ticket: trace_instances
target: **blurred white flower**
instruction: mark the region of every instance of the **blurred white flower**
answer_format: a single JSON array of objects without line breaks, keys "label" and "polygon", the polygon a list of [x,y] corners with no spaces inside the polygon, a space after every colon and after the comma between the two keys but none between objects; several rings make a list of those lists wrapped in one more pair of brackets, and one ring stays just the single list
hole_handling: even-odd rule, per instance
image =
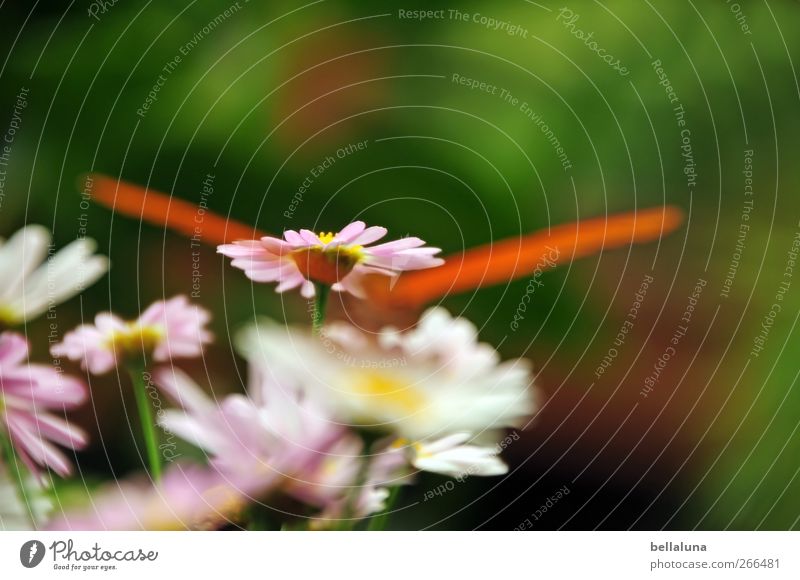
[{"label": "blurred white flower", "polygon": [[[12,474],[8,472],[8,467],[0,464],[0,531],[27,530],[33,530],[35,521],[37,529],[46,518],[52,509],[52,503],[45,492],[33,477],[28,478],[26,489],[29,495],[26,499],[27,503],[22,501],[18,489],[13,480]],[[12,465],[11,469],[16,469]]]},{"label": "blurred white flower", "polygon": [[[498,456],[498,446],[483,446],[464,444],[471,439],[470,433],[456,433],[430,443],[415,443],[410,446],[412,455],[411,463],[420,470],[438,473],[454,477],[471,476],[493,476],[505,474],[508,470],[506,465]],[[396,445],[404,443],[401,439]]]},{"label": "blurred white flower", "polygon": [[0,322],[8,324],[18,324],[41,315],[48,309],[78,294],[108,271],[109,263],[105,256],[95,255],[96,243],[90,239],[78,239],[56,253],[51,251],[51,234],[45,227],[37,225],[28,225],[14,234],[6,241],[0,240]]},{"label": "blurred white flower", "polygon": [[[462,318],[454,318],[442,307],[427,310],[414,329],[404,332],[389,327],[378,333],[376,342],[348,324],[334,323],[329,325],[321,337],[314,337],[305,329],[289,329],[269,322],[248,328],[239,338],[240,347],[269,371],[270,379],[279,383],[294,379],[338,420],[359,428],[378,431],[408,440],[417,468],[451,474],[461,469],[487,475],[502,473],[505,468],[491,445],[499,439],[505,427],[522,427],[535,410],[534,389],[530,363],[522,359],[501,362],[498,354],[491,346],[478,342],[476,326]],[[488,445],[464,445],[473,437]]]}]

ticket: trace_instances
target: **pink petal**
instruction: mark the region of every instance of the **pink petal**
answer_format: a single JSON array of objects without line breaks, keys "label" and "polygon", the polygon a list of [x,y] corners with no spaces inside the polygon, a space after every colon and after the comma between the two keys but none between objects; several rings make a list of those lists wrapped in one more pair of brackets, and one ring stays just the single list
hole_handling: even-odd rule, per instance
[{"label": "pink petal", "polygon": [[338,232],[333,241],[344,244],[351,243],[352,239],[356,237],[363,232],[366,226],[363,221],[354,221]]},{"label": "pink petal", "polygon": [[313,246],[320,245],[324,245],[318,236],[313,232],[309,230],[305,229],[300,229],[300,235],[305,243]]},{"label": "pink petal", "polygon": [[276,288],[275,292],[281,293],[287,290],[295,288],[299,286],[305,282],[305,278],[298,272],[295,276],[295,274],[284,277]]},{"label": "pink petal", "polygon": [[25,414],[18,412],[20,420],[27,424],[32,431],[37,432],[41,435],[54,442],[69,448],[76,449],[84,448],[88,443],[88,436],[85,431],[68,423],[62,419],[46,413],[35,413]]},{"label": "pink petal", "polygon": [[155,384],[173,401],[191,413],[200,413],[211,412],[214,408],[214,404],[205,393],[188,375],[177,367],[157,367],[152,373]]},{"label": "pink petal", "polygon": [[[101,333],[106,334],[118,330],[124,329],[125,323],[122,319],[110,313],[98,313],[95,318],[95,326]],[[92,329],[92,325],[81,325],[75,330],[84,329]]]},{"label": "pink petal", "polygon": [[417,247],[424,245],[426,243],[418,237],[407,237],[396,240],[375,246],[369,248],[370,253],[374,255],[385,255],[399,251]]},{"label": "pink petal", "polygon": [[31,381],[24,387],[14,388],[11,392],[14,396],[30,401],[35,404],[48,408],[73,408],[85,402],[88,397],[88,392],[82,381],[62,374],[49,367],[41,365],[28,365],[27,370]]},{"label": "pink petal", "polygon": [[261,243],[264,249],[268,252],[277,256],[282,256],[293,251],[294,248],[288,243],[280,239],[268,237],[261,238]]},{"label": "pink petal", "polygon": [[305,298],[310,299],[315,296],[315,288],[313,283],[309,280],[305,280],[302,285],[301,290],[301,295]]},{"label": "pink petal", "polygon": [[0,361],[2,368],[16,366],[26,361],[28,353],[28,344],[24,337],[14,332],[3,332],[0,336]]},{"label": "pink petal", "polygon": [[365,263],[366,265],[389,269],[395,271],[401,271],[423,269],[438,266],[444,263],[443,259],[430,256],[425,252],[421,252],[422,248],[418,250],[408,250],[390,255],[386,256],[370,256]]},{"label": "pink petal", "polygon": [[387,229],[379,226],[373,226],[368,228],[361,234],[356,237],[349,243],[356,245],[367,245],[383,237],[387,234]]},{"label": "pink petal", "polygon": [[8,423],[9,430],[13,441],[17,446],[31,457],[38,465],[49,467],[62,477],[68,476],[71,472],[71,467],[66,457],[57,449],[42,439],[37,437],[26,429],[18,422]]},{"label": "pink petal", "polygon": [[264,252],[264,244],[260,241],[249,241],[238,241],[231,244],[225,244],[217,246],[217,252],[231,258],[247,257],[265,253]]},{"label": "pink petal", "polygon": [[306,245],[306,243],[302,236],[293,230],[286,230],[284,233],[284,239],[290,244],[295,247],[301,247]]},{"label": "pink petal", "polygon": [[337,284],[332,287],[335,291],[346,291],[361,299],[366,298],[366,293],[363,288],[362,282],[363,276],[363,271],[358,267],[356,267]]}]

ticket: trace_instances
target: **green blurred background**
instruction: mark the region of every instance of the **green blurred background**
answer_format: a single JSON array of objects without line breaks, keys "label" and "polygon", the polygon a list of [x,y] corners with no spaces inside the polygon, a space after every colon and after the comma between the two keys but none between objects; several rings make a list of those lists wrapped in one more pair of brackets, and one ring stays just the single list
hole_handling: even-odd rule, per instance
[{"label": "green blurred background", "polygon": [[[422,496],[446,480],[427,475],[400,498],[406,508],[392,523],[396,528],[514,529],[528,519],[534,529],[653,528],[800,528],[800,403],[796,333],[800,281],[783,276],[800,220],[797,165],[800,91],[793,63],[800,54],[793,26],[800,18],[798,2],[545,2],[373,3],[327,0],[306,4],[281,1],[117,2],[103,7],[85,1],[1,5],[0,130],[10,122],[19,92],[28,91],[20,128],[14,136],[0,214],[0,234],[7,236],[26,222],[52,226],[59,247],[86,230],[113,261],[110,276],[58,309],[60,333],[105,308],[130,317],[154,298],[192,291],[192,249],[188,239],[96,207],[81,207],[80,177],[90,171],[117,177],[199,204],[206,175],[214,174],[214,193],[204,201],[216,212],[276,233],[290,227],[334,231],[355,218],[387,226],[393,236],[416,234],[448,253],[559,223],[670,203],[685,209],[687,221],[678,232],[654,244],[601,253],[546,273],[517,332],[508,327],[528,282],[523,280],[441,300],[446,307],[473,320],[505,357],[526,356],[536,363],[542,408],[535,423],[506,452],[512,471],[506,479],[469,479],[432,502]],[[257,313],[307,323],[306,303],[297,295],[278,296],[267,286],[254,286],[206,247],[202,250],[200,303],[213,310],[217,341],[198,375],[220,392],[242,389],[243,366],[230,349],[230,336]],[[141,467],[122,408],[132,402],[125,385],[114,378],[91,379],[94,405],[76,416],[94,434],[94,446],[78,458],[87,482],[119,476]],[[651,393],[642,397],[643,384],[670,343],[698,279],[707,281],[686,333]],[[597,376],[646,274],[653,277],[638,318],[608,371]],[[791,282],[762,352],[750,353],[783,281]],[[690,186],[674,106],[683,105],[697,180]],[[328,155],[336,161],[311,183],[290,218],[286,214],[300,185]],[[27,325],[37,359],[46,359],[47,320]],[[566,170],[545,130],[526,115],[524,102],[551,129],[570,162]],[[721,295],[744,223],[748,226],[728,297]],[[571,492],[534,520],[532,515],[565,485]],[[745,155],[752,152],[753,196],[745,197]],[[496,94],[454,82],[454,75],[487,83]],[[659,60],[678,100],[672,103],[653,62]],[[444,11],[422,21],[400,15],[419,9]],[[601,60],[594,47],[620,60],[624,75]],[[338,158],[336,151],[361,141],[365,148]],[[149,92],[160,83],[155,100],[143,111]],[[742,216],[746,198],[754,201],[747,222]],[[345,305],[357,317],[359,305]]]}]

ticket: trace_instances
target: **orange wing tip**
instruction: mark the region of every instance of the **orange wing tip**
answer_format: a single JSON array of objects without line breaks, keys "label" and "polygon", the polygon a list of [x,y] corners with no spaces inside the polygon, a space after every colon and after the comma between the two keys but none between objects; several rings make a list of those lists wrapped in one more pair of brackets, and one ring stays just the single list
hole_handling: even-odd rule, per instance
[{"label": "orange wing tip", "polygon": [[686,215],[683,209],[677,206],[668,206],[663,207],[664,223],[664,234],[667,235],[673,232],[683,225],[686,219]]},{"label": "orange wing tip", "polygon": [[365,282],[371,297],[379,303],[389,306],[418,307],[449,294],[455,294],[509,281],[529,275],[546,258],[553,266],[578,258],[637,243],[645,243],[659,239],[675,231],[684,221],[684,212],[676,206],[663,206],[563,224],[515,238],[511,238],[470,249],[463,253],[448,256],[444,265],[433,269],[403,274],[392,289],[382,277],[369,278]]},{"label": "orange wing tip", "polygon": [[208,209],[173,196],[100,174],[89,173],[83,176],[80,186],[82,193],[97,203],[110,209],[115,213],[150,223],[156,227],[169,229],[199,242],[214,246],[236,240],[256,239],[267,235],[254,227],[219,215]]},{"label": "orange wing tip", "polygon": [[[650,241],[662,238],[678,229],[685,220],[685,215],[682,209],[676,206],[663,206],[622,214],[609,219],[609,230],[615,225],[622,225],[620,234],[624,236],[630,231],[632,240],[638,242]],[[614,218],[619,219],[621,224],[614,223]],[[626,223],[630,223],[630,227],[627,227]]]}]

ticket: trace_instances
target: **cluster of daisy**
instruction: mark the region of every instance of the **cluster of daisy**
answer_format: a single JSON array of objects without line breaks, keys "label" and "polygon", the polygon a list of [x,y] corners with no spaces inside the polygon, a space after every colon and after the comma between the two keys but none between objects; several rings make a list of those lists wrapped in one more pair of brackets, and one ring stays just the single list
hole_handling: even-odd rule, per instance
[{"label": "cluster of daisy", "polygon": [[[57,445],[75,451],[88,444],[86,434],[65,421],[64,413],[88,399],[85,384],[45,366],[28,363],[26,339],[10,331],[0,335],[0,438],[6,442],[6,453],[0,467],[0,495],[9,493],[13,479],[26,510],[0,510],[0,527],[9,527],[2,519],[52,529],[218,529],[224,527],[342,529],[383,527],[400,487],[412,483],[420,470],[449,476],[506,474],[507,466],[499,456],[506,429],[523,427],[535,410],[531,368],[525,359],[501,361],[495,349],[479,341],[475,325],[438,307],[426,311],[413,328],[403,331],[389,326],[372,335],[344,322],[324,323],[324,302],[329,290],[365,297],[363,279],[369,275],[399,276],[403,271],[435,267],[443,263],[434,249],[413,236],[373,246],[388,232],[356,221],[335,234],[286,231],[282,239],[270,237],[221,245],[218,250],[255,282],[276,282],[278,293],[295,288],[317,304],[313,328],[286,326],[264,319],[241,330],[236,337],[236,349],[249,366],[245,393],[216,398],[173,363],[177,359],[197,358],[214,338],[207,329],[211,314],[182,296],[154,303],[131,322],[107,312],[69,332],[51,348],[51,356],[75,361],[89,374],[104,374],[116,369],[128,370],[136,396],[148,470],[138,476],[118,481],[92,494],[89,507],[54,511],[50,505],[34,503],[33,487],[47,484],[46,473],[69,476],[72,464]],[[12,283],[0,291],[0,320],[11,324],[41,313],[54,301],[51,280],[58,279],[57,300],[64,300],[106,272],[107,260],[94,256],[91,241],[75,242],[40,266],[50,237],[40,228],[28,226],[0,248],[0,270],[6,269]],[[205,463],[171,462],[165,467],[158,447],[161,429],[176,435],[205,455]],[[174,405],[154,418],[144,376]]]},{"label": "cluster of daisy", "polygon": [[78,240],[57,252],[51,252],[51,235],[44,227],[32,225],[20,230],[7,240],[0,240],[0,326],[3,330],[0,334],[0,504],[0,528],[13,529],[32,527],[43,521],[51,506],[47,496],[39,492],[48,482],[47,474],[51,472],[63,477],[70,475],[72,468],[70,460],[60,447],[75,451],[88,444],[87,433],[65,421],[65,413],[83,404],[88,399],[88,390],[82,381],[65,375],[50,365],[29,363],[29,345],[24,335],[12,329],[42,315],[98,279],[108,270],[107,258],[94,254],[95,244],[89,239]]}]

